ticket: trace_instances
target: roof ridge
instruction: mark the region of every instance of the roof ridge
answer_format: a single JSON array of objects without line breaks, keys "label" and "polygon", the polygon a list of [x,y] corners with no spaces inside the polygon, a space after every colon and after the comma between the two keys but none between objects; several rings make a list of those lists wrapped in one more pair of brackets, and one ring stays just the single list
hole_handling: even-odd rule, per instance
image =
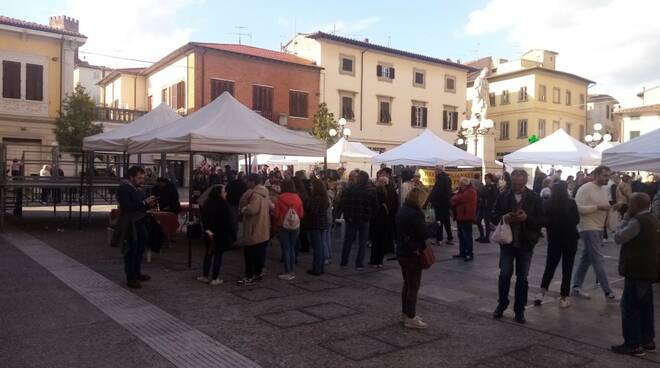
[{"label": "roof ridge", "polygon": [[19,27],[42,31],[74,36],[88,38],[80,32],[75,32],[53,27],[52,26],[39,23],[32,21],[24,20],[17,18],[1,15],[0,16],[0,24],[2,24]]}]

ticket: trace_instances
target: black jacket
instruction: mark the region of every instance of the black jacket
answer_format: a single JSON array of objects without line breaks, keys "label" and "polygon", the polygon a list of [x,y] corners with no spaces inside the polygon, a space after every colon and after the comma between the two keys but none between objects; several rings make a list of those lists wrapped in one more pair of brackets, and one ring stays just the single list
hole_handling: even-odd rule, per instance
[{"label": "black jacket", "polygon": [[557,244],[574,243],[579,237],[577,229],[577,226],[579,222],[579,214],[575,200],[569,199],[566,203],[561,206],[553,206],[552,201],[545,201],[542,206],[543,206],[545,217],[545,224],[549,241]]},{"label": "black jacket", "polygon": [[637,236],[621,245],[618,270],[621,276],[637,280],[658,281],[659,271],[658,257],[660,257],[660,221],[652,214],[648,212],[635,216],[640,226],[640,230]]},{"label": "black jacket", "polygon": [[227,194],[227,200],[230,205],[234,207],[238,207],[240,199],[247,190],[247,185],[245,181],[237,179],[234,179],[227,184],[225,190]]},{"label": "black jacket", "polygon": [[478,193],[478,208],[484,209],[491,210],[495,204],[499,191],[496,184],[491,183],[481,187]]},{"label": "black jacket", "polygon": [[526,221],[519,223],[511,223],[514,241],[512,245],[520,247],[533,248],[540,238],[540,230],[545,221],[540,197],[532,191],[525,189],[521,203],[517,205],[513,191],[511,189],[503,192],[498,196],[491,217],[493,223],[498,224],[503,216],[510,212],[515,212],[521,208],[527,215]]},{"label": "black jacket", "polygon": [[365,222],[370,220],[377,208],[377,202],[375,189],[367,185],[366,186],[356,185],[349,185],[343,190],[340,205],[346,221],[353,222]]},{"label": "black jacket", "polygon": [[452,193],[452,189],[451,180],[448,175],[444,172],[440,172],[436,177],[435,183],[428,200],[435,208],[446,208],[449,212],[450,204],[450,198]]},{"label": "black jacket", "polygon": [[437,230],[437,224],[435,223],[428,225],[425,222],[425,216],[421,209],[409,205],[404,203],[400,208],[396,216],[396,234],[397,238],[396,253],[397,256],[418,256],[420,252],[426,247],[425,240],[435,235],[435,230]]},{"label": "black jacket", "polygon": [[178,190],[172,183],[168,181],[163,189],[155,185],[152,190],[152,194],[158,199],[158,203],[161,211],[165,211],[170,212],[177,214],[179,213],[181,209]]},{"label": "black jacket", "polygon": [[329,228],[329,225],[327,212],[329,205],[329,198],[310,197],[307,201],[304,211],[305,211],[305,216],[302,218],[306,219],[306,229],[315,230],[324,230]]},{"label": "black jacket", "polygon": [[224,200],[215,201],[211,200],[207,200],[201,212],[202,216],[202,222],[205,229],[213,232],[216,243],[224,246],[224,249],[229,249],[236,240],[237,238],[237,220],[235,212],[230,207],[228,202]]}]

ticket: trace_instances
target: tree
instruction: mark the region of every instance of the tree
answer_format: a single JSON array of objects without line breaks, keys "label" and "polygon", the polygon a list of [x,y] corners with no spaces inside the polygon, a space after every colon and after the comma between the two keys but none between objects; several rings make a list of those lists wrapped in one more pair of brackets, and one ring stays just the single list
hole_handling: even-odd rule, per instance
[{"label": "tree", "polygon": [[339,128],[337,121],[335,121],[333,114],[328,111],[326,103],[321,103],[317,111],[314,116],[314,125],[312,130],[312,134],[317,138],[324,141],[328,147],[332,146],[338,139],[338,134],[333,137],[329,133],[330,129],[335,129],[336,132]]},{"label": "tree", "polygon": [[103,126],[92,123],[94,115],[95,103],[85,91],[84,87],[77,85],[72,94],[67,96],[63,102],[63,111],[59,111],[59,116],[56,121],[56,126],[54,132],[57,140],[63,152],[77,153],[82,150],[82,146],[83,138],[103,132]]}]

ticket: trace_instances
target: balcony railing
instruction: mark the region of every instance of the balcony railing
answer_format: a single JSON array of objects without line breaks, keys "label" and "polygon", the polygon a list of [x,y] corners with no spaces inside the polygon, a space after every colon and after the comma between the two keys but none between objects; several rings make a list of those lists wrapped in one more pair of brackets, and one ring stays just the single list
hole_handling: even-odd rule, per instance
[{"label": "balcony railing", "polygon": [[126,123],[131,122],[146,113],[146,111],[133,110],[99,106],[95,108],[95,121],[106,122],[124,122]]}]

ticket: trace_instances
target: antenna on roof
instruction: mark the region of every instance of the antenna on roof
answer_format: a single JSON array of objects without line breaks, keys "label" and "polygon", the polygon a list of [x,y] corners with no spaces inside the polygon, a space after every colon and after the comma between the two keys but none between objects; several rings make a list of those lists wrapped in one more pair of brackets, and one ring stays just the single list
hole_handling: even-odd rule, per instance
[{"label": "antenna on roof", "polygon": [[233,27],[239,31],[232,33],[229,34],[233,35],[238,36],[238,44],[241,45],[242,45],[242,37],[245,36],[249,37],[251,41],[252,37],[252,34],[250,33],[243,33],[243,30],[248,28],[244,26],[235,26]]},{"label": "antenna on roof", "polygon": [[333,24],[333,28],[331,32],[333,35],[336,35],[337,31],[336,26],[336,24]]},{"label": "antenna on roof", "polygon": [[387,46],[390,47],[391,47],[391,35],[387,35],[386,38],[387,36]]}]

